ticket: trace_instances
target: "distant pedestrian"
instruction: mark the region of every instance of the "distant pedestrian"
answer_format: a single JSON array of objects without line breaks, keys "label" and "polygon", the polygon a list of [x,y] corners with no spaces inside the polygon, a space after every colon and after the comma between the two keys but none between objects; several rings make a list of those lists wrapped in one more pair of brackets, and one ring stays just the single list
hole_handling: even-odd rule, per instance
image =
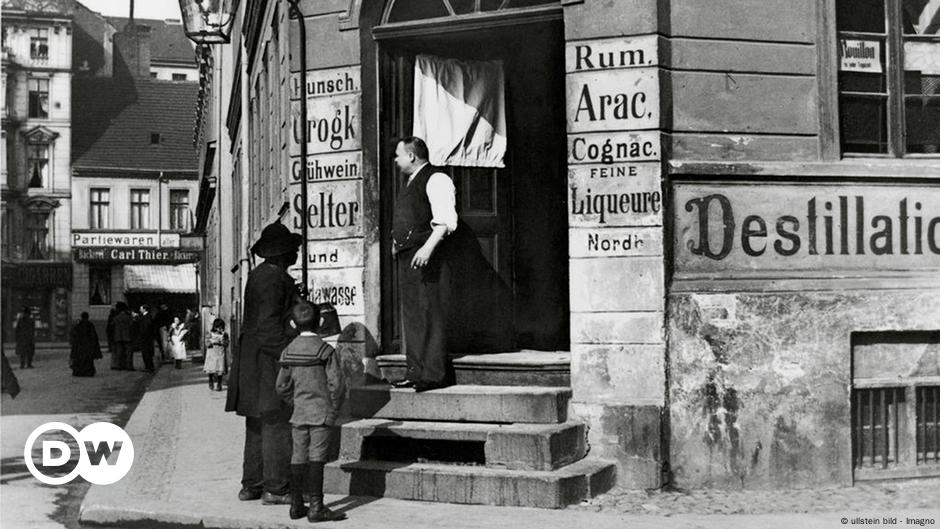
[{"label": "distant pedestrian", "polygon": [[113,370],[119,370],[122,368],[118,363],[118,358],[115,354],[114,333],[114,319],[118,312],[116,308],[112,307],[109,312],[106,327],[106,335],[108,350],[111,356],[111,364],[110,368]]},{"label": "distant pedestrian", "polygon": [[90,322],[88,312],[82,312],[80,320],[72,327],[70,334],[70,345],[71,349],[69,363],[74,377],[93,377],[96,373],[94,360],[102,357],[98,336],[94,325]]},{"label": "distant pedestrian", "polygon": [[112,351],[111,369],[134,371],[130,349],[130,345],[134,338],[132,332],[133,320],[129,313],[127,304],[123,302],[118,302],[115,307],[117,312],[114,317],[113,322],[113,334],[114,348]]},{"label": "distant pedestrian", "polygon": [[220,318],[216,318],[213,323],[206,340],[206,353],[203,370],[208,374],[210,390],[218,391],[222,391],[222,377],[225,371],[225,361],[226,353],[229,343],[229,337],[225,329],[225,322]]},{"label": "distant pedestrian", "polygon": [[[345,387],[340,359],[334,348],[323,341],[315,332],[319,323],[319,311],[317,306],[302,300],[294,306],[291,312],[291,324],[299,333],[280,355],[280,368],[276,383],[277,393],[294,408],[291,417],[293,443],[291,461],[291,496],[290,519],[297,519],[306,515],[309,522],[345,520],[346,515],[329,509],[323,503],[324,467],[329,458],[332,433],[345,393]],[[303,484],[306,478],[311,507],[305,508],[303,494]]]},{"label": "distant pedestrian", "polygon": [[16,324],[15,330],[16,346],[16,353],[20,360],[20,368],[33,368],[33,361],[35,350],[35,322],[32,317],[30,307],[24,306]]},{"label": "distant pedestrian", "polygon": [[14,399],[20,393],[20,388],[16,377],[4,352],[0,350],[0,359],[2,359],[2,379],[0,379],[0,392],[8,394]]},{"label": "distant pedestrian", "polygon": [[188,331],[185,325],[181,322],[179,317],[174,317],[173,322],[170,328],[171,346],[172,353],[174,360],[175,368],[178,369],[182,368],[182,363],[186,358],[186,352],[185,337]]},{"label": "distant pedestrian", "polygon": [[161,355],[161,363],[167,362],[171,356],[171,343],[169,329],[172,322],[172,318],[169,310],[166,304],[160,303],[158,313],[154,316],[155,336],[158,341],[159,351]]},{"label": "distant pedestrian", "polygon": [[155,327],[154,318],[152,317],[149,305],[144,304],[140,308],[140,317],[138,321],[138,337],[140,344],[140,349],[145,371],[152,373],[155,371],[154,359],[155,333]]}]

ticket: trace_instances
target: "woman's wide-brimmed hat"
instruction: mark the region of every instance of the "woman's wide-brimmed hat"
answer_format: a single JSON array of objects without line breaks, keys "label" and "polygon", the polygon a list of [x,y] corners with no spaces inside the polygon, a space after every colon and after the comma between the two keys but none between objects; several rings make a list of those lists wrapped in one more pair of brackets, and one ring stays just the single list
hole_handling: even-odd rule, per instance
[{"label": "woman's wide-brimmed hat", "polygon": [[298,234],[290,232],[284,225],[279,222],[274,222],[264,228],[259,239],[251,248],[252,253],[264,258],[272,257],[288,253],[297,250],[302,243],[302,236]]}]

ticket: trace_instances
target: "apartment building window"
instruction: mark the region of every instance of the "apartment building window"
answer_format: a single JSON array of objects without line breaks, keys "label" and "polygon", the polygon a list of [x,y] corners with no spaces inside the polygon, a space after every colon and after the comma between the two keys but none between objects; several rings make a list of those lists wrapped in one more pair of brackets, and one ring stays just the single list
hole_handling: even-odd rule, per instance
[{"label": "apartment building window", "polygon": [[110,227],[110,202],[109,198],[110,190],[106,188],[92,188],[90,191],[90,229],[105,229]]},{"label": "apartment building window", "polygon": [[170,190],[170,229],[182,231],[188,229],[189,225],[189,190]]},{"label": "apartment building window", "polygon": [[48,118],[49,104],[49,79],[33,78],[28,79],[28,118]]},{"label": "apartment building window", "polygon": [[148,229],[150,217],[150,191],[147,189],[132,189],[130,192],[130,207],[131,229]]},{"label": "apartment building window", "polygon": [[172,76],[172,80],[175,81],[186,81],[188,76],[184,73],[173,73]]},{"label": "apartment building window", "polygon": [[49,234],[49,222],[50,214],[47,212],[30,212],[27,217],[27,225],[29,249],[26,257],[31,260],[44,260],[50,257],[48,240]]},{"label": "apartment building window", "polygon": [[33,143],[28,145],[28,161],[27,159],[29,180],[28,185],[29,188],[44,188],[49,180],[49,144]]},{"label": "apartment building window", "polygon": [[107,266],[89,266],[89,305],[111,305],[110,293],[111,289],[111,269]]},{"label": "apartment building window", "polygon": [[837,25],[839,41],[839,96],[841,141],[843,154],[880,155],[898,157],[908,155],[940,154],[940,9],[936,3],[919,0],[837,0]]},{"label": "apartment building window", "polygon": [[34,28],[29,31],[30,35],[30,55],[31,59],[40,60],[48,59],[49,49],[48,42],[49,28]]}]

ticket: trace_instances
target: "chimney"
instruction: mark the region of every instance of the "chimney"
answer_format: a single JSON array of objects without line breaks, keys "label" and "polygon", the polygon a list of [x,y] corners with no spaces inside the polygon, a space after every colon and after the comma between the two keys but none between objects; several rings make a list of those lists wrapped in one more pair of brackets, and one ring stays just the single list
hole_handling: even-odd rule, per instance
[{"label": "chimney", "polygon": [[114,72],[116,76],[142,77],[146,78],[150,77],[151,55],[151,27],[136,24],[132,17],[122,31],[115,34],[113,38],[114,58]]}]

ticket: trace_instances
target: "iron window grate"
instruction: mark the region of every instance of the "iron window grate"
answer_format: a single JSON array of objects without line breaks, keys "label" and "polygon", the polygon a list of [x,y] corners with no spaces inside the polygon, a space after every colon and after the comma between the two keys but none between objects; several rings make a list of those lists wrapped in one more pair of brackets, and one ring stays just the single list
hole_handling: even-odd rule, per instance
[{"label": "iron window grate", "polygon": [[940,386],[924,386],[916,388],[916,437],[917,452],[916,459],[918,464],[931,463],[940,463]]},{"label": "iron window grate", "polygon": [[896,465],[898,461],[898,443],[899,417],[903,412],[903,405],[905,401],[905,388],[890,387],[888,388],[876,388],[854,389],[852,394],[853,434],[853,460],[856,468],[875,467],[886,468],[890,465]]}]

